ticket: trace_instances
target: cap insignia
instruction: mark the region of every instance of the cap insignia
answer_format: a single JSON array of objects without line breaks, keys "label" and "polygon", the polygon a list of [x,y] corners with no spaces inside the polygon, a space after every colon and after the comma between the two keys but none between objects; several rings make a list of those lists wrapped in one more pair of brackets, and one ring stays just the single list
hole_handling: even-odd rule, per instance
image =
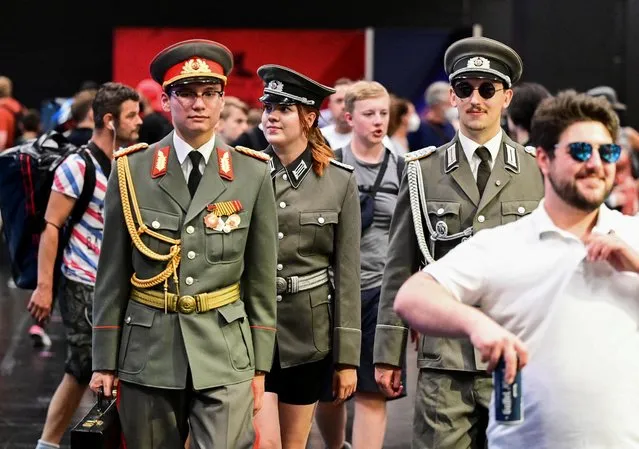
[{"label": "cap insignia", "polygon": [[467,68],[478,68],[489,69],[490,67],[490,61],[484,57],[476,56],[477,57],[470,58],[467,63]]},{"label": "cap insignia", "polygon": [[283,91],[284,85],[281,81],[275,80],[271,80],[268,85],[268,88],[274,91],[281,92]]},{"label": "cap insignia", "polygon": [[197,74],[202,73],[211,74],[212,72],[206,62],[200,58],[194,58],[187,60],[184,64],[182,68],[181,74]]}]

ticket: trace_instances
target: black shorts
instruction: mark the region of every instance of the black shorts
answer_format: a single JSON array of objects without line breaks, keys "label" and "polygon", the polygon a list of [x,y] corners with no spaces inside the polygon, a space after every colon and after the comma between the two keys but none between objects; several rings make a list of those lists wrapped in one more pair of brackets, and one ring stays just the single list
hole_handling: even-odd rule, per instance
[{"label": "black shorts", "polygon": [[323,359],[318,361],[303,364],[283,369],[280,367],[279,352],[276,345],[273,364],[271,371],[265,375],[265,391],[277,394],[279,402],[295,405],[308,405],[316,403],[320,398],[322,391],[326,389],[325,382],[330,381],[330,376],[332,373],[332,355],[330,354]]},{"label": "black shorts", "polygon": [[[377,322],[379,301],[381,291],[381,287],[377,287],[361,291],[361,331],[362,335],[360,359],[360,364],[357,370],[357,383],[356,392],[375,393],[381,393],[375,379],[374,354],[374,342]],[[398,399],[406,396],[406,366],[405,357],[402,363],[401,381],[404,386],[403,392],[396,398],[389,399]],[[325,389],[322,393],[320,400],[323,402],[329,402],[333,401],[332,388],[332,384],[329,384],[329,388]],[[332,373],[328,377],[332,377]]]},{"label": "black shorts", "polygon": [[92,306],[95,287],[73,281],[61,275],[58,298],[61,315],[66,333],[67,355],[65,363],[65,372],[75,377],[79,384],[84,385],[89,383],[92,373]]}]

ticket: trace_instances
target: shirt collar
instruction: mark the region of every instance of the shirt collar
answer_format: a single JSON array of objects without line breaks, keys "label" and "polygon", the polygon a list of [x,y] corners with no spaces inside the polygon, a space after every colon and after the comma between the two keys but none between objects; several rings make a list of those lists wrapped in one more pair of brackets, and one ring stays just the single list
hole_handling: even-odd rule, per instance
[{"label": "shirt collar", "polygon": [[486,147],[490,152],[493,164],[496,161],[501,145],[503,134],[501,127],[498,133],[492,138],[484,144],[482,145],[465,136],[460,130],[458,134],[460,143],[468,161],[471,161],[476,149],[481,146]]},{"label": "shirt collar", "polygon": [[[545,235],[552,233],[558,234],[562,236],[574,239],[578,239],[575,235],[556,226],[548,214],[544,206],[544,198],[539,203],[538,207],[531,213],[540,239]],[[610,233],[614,228],[614,214],[604,203],[599,207],[599,211],[595,225],[592,231],[593,233],[604,234]]]},{"label": "shirt collar", "polygon": [[196,150],[200,152],[204,159],[205,165],[208,164],[208,161],[215,145],[215,134],[213,134],[210,140],[197,149],[195,149],[191,146],[179,136],[177,132],[173,132],[173,143],[179,163],[182,165],[186,159],[190,151]]},{"label": "shirt collar", "polygon": [[270,146],[264,151],[271,156],[271,177],[273,178],[282,171],[285,171],[288,179],[293,188],[297,189],[304,178],[312,167],[312,153],[310,147],[307,147],[297,159],[285,167],[284,166],[271,146]]}]

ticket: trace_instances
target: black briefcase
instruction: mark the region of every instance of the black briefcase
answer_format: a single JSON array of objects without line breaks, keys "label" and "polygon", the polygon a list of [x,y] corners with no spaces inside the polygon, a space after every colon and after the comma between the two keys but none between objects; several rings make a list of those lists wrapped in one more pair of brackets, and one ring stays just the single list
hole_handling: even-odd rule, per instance
[{"label": "black briefcase", "polygon": [[116,407],[115,390],[112,398],[106,398],[99,392],[96,403],[77,425],[71,429],[70,436],[71,449],[117,449],[121,447],[121,426],[118,412]]}]

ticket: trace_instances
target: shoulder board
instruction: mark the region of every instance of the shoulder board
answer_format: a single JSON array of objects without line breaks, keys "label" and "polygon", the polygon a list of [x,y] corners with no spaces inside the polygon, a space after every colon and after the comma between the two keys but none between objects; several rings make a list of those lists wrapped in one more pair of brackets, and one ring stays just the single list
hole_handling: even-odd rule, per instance
[{"label": "shoulder board", "polygon": [[437,147],[433,146],[429,146],[412,152],[406,153],[404,156],[406,162],[410,162],[418,160],[429,156],[436,151]]},{"label": "shoulder board", "polygon": [[234,146],[235,150],[241,153],[262,161],[266,162],[270,160],[271,158],[270,156],[265,153],[261,151],[252,150],[252,149],[242,146]]},{"label": "shoulder board", "polygon": [[536,157],[536,147],[532,146],[525,146],[524,149],[524,151],[534,157]]},{"label": "shoulder board", "polygon": [[350,172],[352,172],[354,171],[354,167],[352,166],[336,160],[337,159],[330,159],[330,163],[341,168],[346,170]]},{"label": "shoulder board", "polygon": [[125,148],[119,150],[114,153],[114,158],[116,158],[130,154],[131,154],[140,150],[145,149],[149,146],[147,143],[138,143]]}]

